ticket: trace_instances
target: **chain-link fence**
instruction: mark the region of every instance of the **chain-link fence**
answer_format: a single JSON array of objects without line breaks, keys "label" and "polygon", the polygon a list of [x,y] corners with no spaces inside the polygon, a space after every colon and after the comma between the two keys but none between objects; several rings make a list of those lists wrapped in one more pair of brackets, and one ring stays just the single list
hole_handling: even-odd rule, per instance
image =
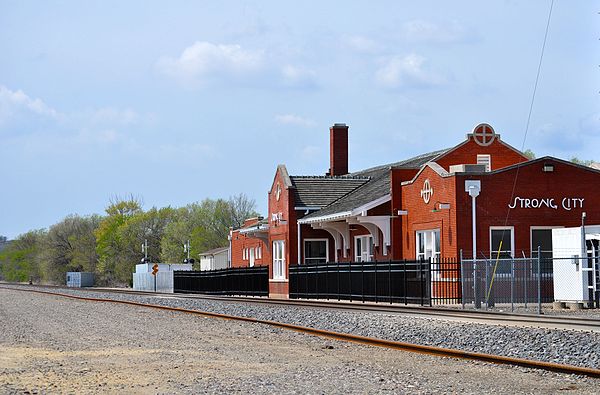
[{"label": "chain-link fence", "polygon": [[543,303],[562,302],[570,302],[582,304],[586,307],[600,307],[600,250],[588,250],[586,256],[579,253],[565,254],[554,254],[534,253],[534,257],[512,258],[466,259],[461,256],[461,291],[463,308],[470,304],[477,308],[486,307],[490,308],[499,304],[510,305],[511,310],[515,309],[516,305],[526,307],[536,306],[540,314]]}]

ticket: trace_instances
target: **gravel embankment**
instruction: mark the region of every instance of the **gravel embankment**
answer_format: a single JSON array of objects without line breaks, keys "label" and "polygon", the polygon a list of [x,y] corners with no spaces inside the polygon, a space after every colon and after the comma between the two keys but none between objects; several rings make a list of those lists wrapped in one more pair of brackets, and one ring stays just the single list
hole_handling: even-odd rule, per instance
[{"label": "gravel embankment", "polygon": [[[190,394],[203,393],[351,394],[366,393],[432,394],[443,393],[561,393],[568,391],[585,394],[595,393],[600,386],[600,380],[520,368],[442,358],[329,340],[256,324],[231,321],[109,303],[92,303],[60,297],[8,290],[0,288],[0,393],[126,393],[131,394],[174,393]],[[166,299],[96,293],[100,298],[116,297],[158,304],[188,302]],[[289,311],[291,319],[325,318],[315,312]],[[263,307],[247,313],[274,315],[282,313]],[[246,305],[228,305],[219,307],[240,314]],[[351,315],[335,313],[329,317],[349,320]],[[394,320],[399,317],[371,316],[371,320]],[[355,317],[354,325],[361,327],[362,318]],[[208,303],[193,302],[205,309]],[[89,296],[89,292],[68,291]],[[210,303],[216,310],[219,303]]]},{"label": "gravel embankment", "polygon": [[285,306],[273,306],[201,300],[178,299],[72,290],[61,290],[60,292],[92,297],[98,297],[133,301],[227,314],[288,323],[333,331],[419,344],[438,346],[469,351],[566,364],[600,369],[600,333],[553,329],[522,328],[459,322],[436,319],[383,314],[379,313],[348,312]]}]

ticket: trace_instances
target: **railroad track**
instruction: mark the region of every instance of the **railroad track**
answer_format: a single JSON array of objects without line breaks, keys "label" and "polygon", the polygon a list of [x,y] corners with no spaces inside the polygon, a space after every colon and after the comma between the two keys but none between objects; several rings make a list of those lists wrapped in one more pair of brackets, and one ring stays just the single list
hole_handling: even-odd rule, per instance
[{"label": "railroad track", "polygon": [[450,349],[432,346],[428,346],[361,336],[324,330],[279,322],[203,311],[142,303],[130,301],[78,296],[56,292],[45,291],[23,287],[15,288],[10,286],[10,289],[21,291],[57,296],[80,300],[109,303],[122,304],[183,313],[223,319],[262,324],[280,328],[336,340],[356,343],[431,355],[477,361],[525,367],[569,374],[582,375],[591,377],[600,378],[600,369],[596,369],[576,366],[509,357]]},{"label": "railroad track", "polygon": [[[260,297],[220,296],[197,294],[183,294],[159,293],[110,288],[77,288],[78,291],[101,292],[135,295],[157,296],[165,298],[195,299],[233,303],[244,303],[281,306],[290,306],[347,311],[419,316],[465,322],[510,326],[550,329],[556,329],[586,331],[600,332],[600,319],[596,319],[570,316],[566,317],[538,315],[534,314],[521,314],[475,310],[464,310],[445,308],[394,305],[381,303],[377,304],[370,302],[365,303],[337,301],[282,299],[271,299]],[[61,286],[41,286],[41,288],[66,289],[74,289]]]}]

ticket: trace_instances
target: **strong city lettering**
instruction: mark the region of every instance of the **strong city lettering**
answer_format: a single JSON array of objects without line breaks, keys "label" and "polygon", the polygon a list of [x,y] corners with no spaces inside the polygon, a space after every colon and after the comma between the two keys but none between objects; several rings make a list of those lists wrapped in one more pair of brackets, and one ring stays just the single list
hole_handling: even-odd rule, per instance
[{"label": "strong city lettering", "polygon": [[[558,209],[559,207],[554,198],[523,198],[517,196],[512,203],[507,206],[511,209],[519,208],[526,209],[532,209],[545,208]],[[584,203],[585,198],[576,198],[566,197],[561,200],[561,207],[565,210],[569,211],[573,209],[582,208]]]}]

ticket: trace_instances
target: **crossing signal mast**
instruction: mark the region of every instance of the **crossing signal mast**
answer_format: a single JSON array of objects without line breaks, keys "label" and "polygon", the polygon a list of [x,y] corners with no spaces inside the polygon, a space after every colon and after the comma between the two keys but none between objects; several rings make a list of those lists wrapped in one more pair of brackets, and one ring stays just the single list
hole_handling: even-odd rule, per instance
[{"label": "crossing signal mast", "polygon": [[144,255],[144,258],[141,259],[141,263],[147,263],[149,262],[148,255],[148,246],[147,239],[145,239],[143,244],[141,246],[141,250]]},{"label": "crossing signal mast", "polygon": [[196,262],[195,261],[192,257],[192,259],[190,259],[190,251],[191,249],[190,244],[190,240],[189,240],[184,244],[183,245],[184,251],[187,255],[183,262],[192,264]]}]

